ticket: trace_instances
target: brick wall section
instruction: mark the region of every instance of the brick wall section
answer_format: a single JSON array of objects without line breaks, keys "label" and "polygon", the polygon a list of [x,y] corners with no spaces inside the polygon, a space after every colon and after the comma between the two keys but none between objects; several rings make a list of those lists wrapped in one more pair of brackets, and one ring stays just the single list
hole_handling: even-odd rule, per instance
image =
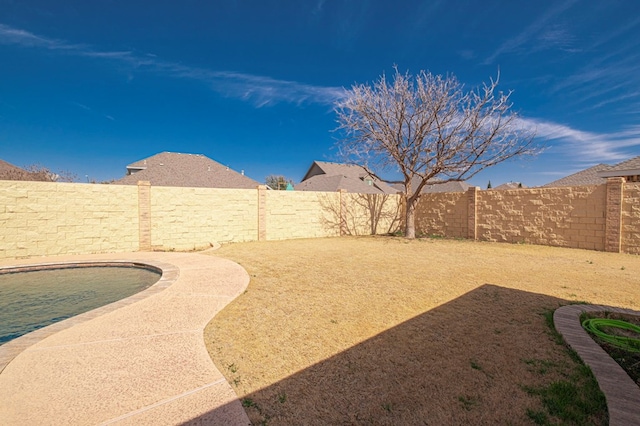
[{"label": "brick wall section", "polygon": [[613,178],[608,178],[606,186],[607,190],[606,199],[606,221],[605,230],[606,234],[604,251],[620,253],[622,245],[622,211],[623,193],[625,178],[615,177]]},{"label": "brick wall section", "polygon": [[526,243],[577,248],[596,250],[604,250],[605,242],[605,211],[606,185],[574,187],[481,191],[478,196],[477,218],[478,240],[515,243]]},{"label": "brick wall section", "polygon": [[394,194],[357,194],[343,192],[342,197],[343,235],[360,235],[383,234],[392,233],[399,229],[402,214],[401,203],[401,197]]},{"label": "brick wall section", "polygon": [[467,238],[473,240],[477,240],[477,200],[479,191],[479,187],[470,187],[467,192],[467,213],[468,217],[467,226]]},{"label": "brick wall section", "polygon": [[266,198],[267,187],[264,185],[260,185],[258,188],[258,241],[265,241],[267,238],[266,234],[267,224]]},{"label": "brick wall section", "polygon": [[249,241],[258,240],[258,198],[257,189],[221,189],[203,188],[157,187],[151,187],[152,248],[158,250],[189,250],[205,248],[216,242]]},{"label": "brick wall section", "polygon": [[640,183],[626,183],[624,187],[624,193],[622,205],[622,251],[626,253],[640,254]]},{"label": "brick wall section", "polygon": [[128,187],[108,185],[96,185],[64,183],[9,181],[0,181],[0,258],[9,258],[64,254],[136,251],[139,247],[138,203],[138,188],[134,186]]},{"label": "brick wall section", "polygon": [[268,226],[267,231],[267,240],[274,240],[337,236],[339,235],[339,217],[340,195],[336,192],[273,191],[268,191],[266,195],[266,213]]},{"label": "brick wall section", "polygon": [[[344,236],[349,234],[348,223],[347,194],[347,190],[343,189],[338,190],[339,194],[339,211],[337,216],[339,227],[339,235]],[[334,211],[331,216],[336,216]]]},{"label": "brick wall section", "polygon": [[152,247],[151,236],[151,189],[150,182],[146,181],[138,181],[138,205],[139,227],[139,251],[150,251]]},{"label": "brick wall section", "polygon": [[[187,250],[207,247],[214,242],[269,240],[338,236],[343,223],[343,234],[369,234],[372,230],[372,216],[377,224],[374,232],[385,233],[402,227],[402,198],[396,195],[371,197],[363,194],[228,189],[152,187],[145,184],[135,186],[9,181],[0,181],[0,258],[6,258],[79,253],[136,251],[142,249]],[[614,181],[606,185],[559,188],[522,189],[507,191],[470,191],[462,193],[427,194],[417,206],[416,229],[418,234],[435,234],[450,237],[472,238],[474,223],[478,240],[527,243],[600,250],[605,250],[608,230],[614,249],[618,243],[621,251],[640,254],[640,183],[618,183]],[[619,218],[619,226],[614,223],[615,216]]]},{"label": "brick wall section", "polygon": [[416,210],[416,235],[434,235],[458,238],[467,238],[469,233],[468,228],[469,225],[468,196],[467,192],[457,192],[453,193],[435,193],[425,194],[421,197]]}]

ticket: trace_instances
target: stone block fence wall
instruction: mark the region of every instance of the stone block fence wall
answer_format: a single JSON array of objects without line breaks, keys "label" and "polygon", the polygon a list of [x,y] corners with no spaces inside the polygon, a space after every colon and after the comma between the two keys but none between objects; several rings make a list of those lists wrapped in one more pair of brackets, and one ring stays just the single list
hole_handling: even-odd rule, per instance
[{"label": "stone block fence wall", "polygon": [[[0,258],[28,257],[49,255],[148,250],[188,250],[205,248],[216,242],[255,241],[388,233],[401,229],[403,213],[400,196],[318,192],[269,191],[263,186],[253,189],[230,189],[154,187],[143,181],[136,186],[12,181],[0,181]],[[482,191],[474,187],[465,193],[437,193],[424,195],[416,211],[416,230],[418,234],[514,243],[526,243],[640,254],[640,183],[626,183],[620,178],[611,178],[606,185],[559,188],[520,189],[505,191]]]},{"label": "stone block fence wall", "polygon": [[465,193],[436,193],[423,196],[417,209],[416,228],[417,234],[464,238],[486,241],[535,244],[625,253],[640,254],[640,183],[624,182],[624,178],[609,178],[607,185],[503,190],[481,190],[472,187]]},{"label": "stone block fence wall", "polygon": [[387,233],[397,230],[400,205],[399,196],[372,196],[339,192],[330,193],[314,192],[271,191],[262,186],[255,189],[230,189],[163,187],[153,187],[147,182],[140,182],[137,186],[14,181],[0,181],[0,258],[7,258],[70,254],[148,250],[189,250],[206,248],[216,242],[232,242],[337,236],[351,234]]}]

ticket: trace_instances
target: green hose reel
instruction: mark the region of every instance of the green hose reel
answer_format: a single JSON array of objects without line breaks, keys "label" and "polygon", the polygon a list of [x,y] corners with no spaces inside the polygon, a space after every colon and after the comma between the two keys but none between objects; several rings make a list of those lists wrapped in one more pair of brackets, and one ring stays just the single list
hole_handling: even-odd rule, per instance
[{"label": "green hose reel", "polygon": [[619,320],[600,318],[592,318],[582,322],[582,327],[602,340],[619,348],[632,352],[640,352],[640,338],[635,338],[624,336],[609,334],[603,331],[602,328],[607,327],[617,328],[634,332],[640,336],[640,327],[625,321]]}]

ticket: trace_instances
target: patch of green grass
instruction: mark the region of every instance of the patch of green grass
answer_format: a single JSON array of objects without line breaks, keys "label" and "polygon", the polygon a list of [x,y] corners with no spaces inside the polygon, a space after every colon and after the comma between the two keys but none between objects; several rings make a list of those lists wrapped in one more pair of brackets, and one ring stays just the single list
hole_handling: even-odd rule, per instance
[{"label": "patch of green grass", "polygon": [[246,408],[255,407],[257,407],[257,404],[250,398],[246,398],[242,399],[242,406]]},{"label": "patch of green grass", "polygon": [[[602,424],[606,424],[606,401],[590,371],[587,366],[580,366],[577,372],[566,380],[558,380],[544,387],[526,389],[530,394],[539,396],[548,414],[557,418],[567,424],[583,425],[590,424],[600,424],[602,419]],[[548,422],[539,424],[552,424]]]},{"label": "patch of green grass", "polygon": [[559,366],[549,361],[537,360],[522,360],[533,367],[541,367],[535,371],[541,374],[546,374],[551,369],[557,369],[563,367],[560,372],[563,378],[544,386],[536,387],[523,386],[524,390],[531,395],[538,396],[543,404],[545,411],[539,411],[527,410],[527,416],[537,424],[544,425],[558,424],[552,418],[560,420],[563,424],[586,425],[606,425],[608,421],[608,415],[605,397],[601,391],[595,378],[589,368],[582,363],[576,352],[567,347],[562,337],[557,331],[553,323],[553,311],[549,310],[542,313],[549,328],[549,335],[558,345],[562,345],[573,362],[573,366]]},{"label": "patch of green grass", "polygon": [[472,369],[478,370],[482,371],[482,366],[479,365],[476,360],[471,360],[471,365]]},{"label": "patch of green grass", "polygon": [[530,367],[529,370],[530,371],[540,375],[544,375],[548,373],[551,369],[559,366],[554,362],[547,360],[531,359],[521,360]]},{"label": "patch of green grass", "polygon": [[462,395],[458,397],[458,401],[462,404],[462,406],[465,410],[469,411],[479,404],[477,397],[465,396]]},{"label": "patch of green grass", "polygon": [[278,401],[282,404],[284,404],[286,402],[287,398],[286,394],[287,393],[283,392],[282,393],[278,395]]},{"label": "patch of green grass", "polygon": [[529,409],[527,409],[527,415],[535,424],[540,425],[546,425],[550,424],[548,415],[545,412],[541,411],[536,411]]},{"label": "patch of green grass", "polygon": [[242,406],[247,409],[255,409],[257,412],[262,418],[259,424],[263,425],[267,425],[269,421],[270,417],[269,415],[263,413],[263,412],[260,406],[252,399],[247,397],[248,398],[243,398],[241,401]]}]

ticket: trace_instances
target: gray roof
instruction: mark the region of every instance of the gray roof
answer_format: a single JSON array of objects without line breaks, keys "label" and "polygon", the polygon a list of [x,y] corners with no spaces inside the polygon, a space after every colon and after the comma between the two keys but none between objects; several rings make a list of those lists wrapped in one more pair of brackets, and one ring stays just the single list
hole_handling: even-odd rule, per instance
[{"label": "gray roof", "polygon": [[600,164],[570,175],[555,181],[543,185],[543,187],[556,187],[571,186],[596,185],[606,183],[606,179],[599,176],[599,172],[610,170],[612,166],[605,164]]},{"label": "gray roof", "polygon": [[528,188],[527,186],[522,184],[519,182],[507,182],[491,189],[496,190],[502,190],[521,189]]},{"label": "gray roof", "polygon": [[134,185],[141,181],[148,181],[154,186],[193,187],[255,189],[260,183],[221,164],[201,154],[191,154],[163,152],[133,163],[127,166],[127,176],[115,181],[114,184]]},{"label": "gray roof", "polygon": [[426,186],[423,188],[422,193],[432,193],[455,192],[465,192],[472,186],[466,182],[460,181],[452,181],[450,182],[441,183],[435,182],[428,182]]},{"label": "gray roof", "polygon": [[16,173],[26,172],[26,171],[3,160],[0,160],[0,176],[7,176]]},{"label": "gray roof", "polygon": [[46,174],[46,173],[42,171],[34,173],[14,165],[3,160],[0,160],[0,180],[10,180],[33,181],[43,181],[50,180]]},{"label": "gray roof", "polygon": [[623,177],[627,176],[640,175],[640,156],[635,157],[620,163],[606,170],[600,171],[597,176],[604,178],[609,177]]},{"label": "gray roof", "polygon": [[[360,193],[381,193],[394,194],[398,192],[396,189],[384,182],[370,176],[362,166],[346,164],[318,161],[314,161],[300,183],[295,186],[295,190],[310,191],[324,191],[328,192],[343,189],[349,192]],[[371,186],[366,181],[371,180]]]},{"label": "gray roof", "polygon": [[[428,182],[423,188],[421,192],[423,193],[435,193],[458,192],[466,192],[471,186],[471,185],[463,181],[438,182],[438,180],[428,181]],[[392,186],[399,191],[404,191],[404,184],[393,184]],[[414,178],[412,186],[417,187],[420,178]]]},{"label": "gray roof", "polygon": [[369,185],[360,179],[347,177],[340,175],[315,175],[300,183],[294,186],[296,191],[310,191],[333,192],[340,190],[345,190],[351,193],[376,194],[384,194],[380,189],[373,185]]}]

